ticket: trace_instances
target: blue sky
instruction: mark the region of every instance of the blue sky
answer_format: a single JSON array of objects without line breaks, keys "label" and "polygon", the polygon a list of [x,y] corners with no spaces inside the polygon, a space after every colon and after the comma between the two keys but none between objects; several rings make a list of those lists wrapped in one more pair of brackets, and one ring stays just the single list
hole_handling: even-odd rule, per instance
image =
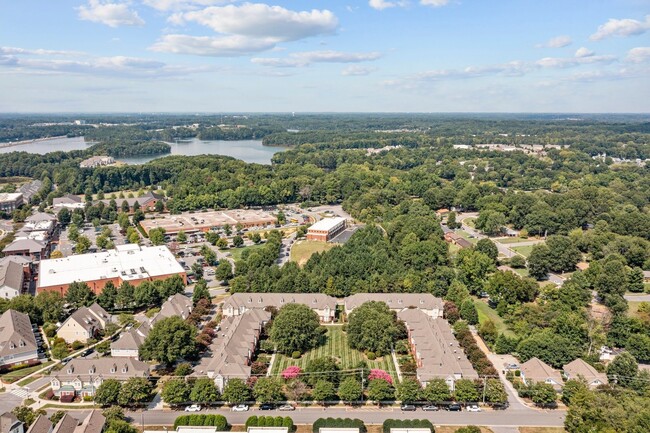
[{"label": "blue sky", "polygon": [[248,2],[227,0],[0,0],[0,112],[285,112],[289,111],[456,112],[650,112],[650,0],[356,0]]}]

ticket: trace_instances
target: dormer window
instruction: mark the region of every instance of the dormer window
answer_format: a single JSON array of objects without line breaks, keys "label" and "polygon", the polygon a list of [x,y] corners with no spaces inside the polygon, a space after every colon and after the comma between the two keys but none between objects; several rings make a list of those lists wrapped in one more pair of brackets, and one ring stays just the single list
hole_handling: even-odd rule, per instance
[{"label": "dormer window", "polygon": [[24,347],[25,346],[25,342],[22,340],[20,340],[19,345],[20,347]]},{"label": "dormer window", "polygon": [[95,366],[93,366],[95,365],[91,366],[89,370],[89,374],[94,374],[96,370]]},{"label": "dormer window", "polygon": [[70,374],[72,374],[74,370],[72,369],[74,368],[70,367],[67,369],[67,373]]},{"label": "dormer window", "polygon": [[398,301],[399,304],[402,304],[403,302],[402,298],[401,300],[400,298]]},{"label": "dormer window", "polygon": [[111,373],[115,373],[116,371],[116,366],[114,363],[110,370]]},{"label": "dormer window", "polygon": [[126,364],[125,364],[122,369],[122,373],[126,373],[128,370],[128,368]]},{"label": "dormer window", "polygon": [[16,346],[15,345],[12,341],[10,344],[10,349],[15,349]]}]

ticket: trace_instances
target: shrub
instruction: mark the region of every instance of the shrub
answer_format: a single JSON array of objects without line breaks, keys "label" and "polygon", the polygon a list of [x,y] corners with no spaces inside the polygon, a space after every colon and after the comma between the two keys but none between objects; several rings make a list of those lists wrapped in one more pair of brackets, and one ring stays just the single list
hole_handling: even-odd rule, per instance
[{"label": "shrub", "polygon": [[376,356],[374,352],[370,351],[369,350],[366,354],[367,358],[372,361],[376,359]]},{"label": "shrub", "polygon": [[333,418],[320,418],[315,421],[312,428],[314,433],[319,433],[319,428],[358,428],[360,433],[366,433],[367,431],[366,427],[362,420],[358,419],[342,418]]},{"label": "shrub", "polygon": [[296,366],[289,366],[281,373],[283,378],[283,379],[287,380],[294,379],[298,377],[302,371],[300,367]]},{"label": "shrub", "polygon": [[177,417],[174,422],[174,430],[179,426],[211,426],[216,427],[216,431],[221,431],[225,430],[228,426],[226,418],[222,415],[213,415],[194,414],[190,415],[182,415]]},{"label": "shrub", "polygon": [[299,359],[301,356],[302,355],[300,351],[293,351],[291,356],[292,356],[293,359]]},{"label": "shrub", "polygon": [[429,428],[432,433],[435,433],[435,429],[433,425],[430,420],[424,419],[415,419],[411,420],[407,419],[388,419],[384,421],[382,427],[383,433],[390,433],[391,428]]},{"label": "shrub", "polygon": [[248,430],[248,427],[257,427],[258,425],[258,417],[255,415],[253,415],[248,418],[245,423],[245,426]]},{"label": "shrub", "polygon": [[78,350],[84,347],[84,343],[80,342],[82,341],[75,340],[71,345],[71,348],[74,350]]},{"label": "shrub", "polygon": [[282,427],[287,427],[289,432],[292,432],[294,428],[294,423],[291,417],[287,416],[286,415],[283,419]]},{"label": "shrub", "polygon": [[386,381],[391,384],[393,383],[392,377],[386,371],[379,369],[371,369],[368,377],[368,381],[371,381],[375,379],[381,379]]},{"label": "shrub", "polygon": [[174,372],[174,376],[182,377],[187,376],[191,374],[193,370],[191,365],[188,363],[181,363],[175,368]]},{"label": "shrub", "polygon": [[481,429],[480,428],[476,426],[471,425],[469,426],[462,427],[456,430],[455,433],[481,433]]}]

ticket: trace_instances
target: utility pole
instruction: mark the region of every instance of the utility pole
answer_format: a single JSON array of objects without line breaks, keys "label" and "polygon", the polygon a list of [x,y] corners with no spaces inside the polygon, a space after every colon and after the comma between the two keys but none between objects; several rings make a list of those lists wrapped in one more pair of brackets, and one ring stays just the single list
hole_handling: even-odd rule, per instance
[{"label": "utility pole", "polygon": [[361,387],[361,403],[363,406],[364,388],[364,370],[362,367],[360,370],[360,379]]},{"label": "utility pole", "polygon": [[483,404],[485,404],[486,394],[486,376],[484,376],[483,379]]}]

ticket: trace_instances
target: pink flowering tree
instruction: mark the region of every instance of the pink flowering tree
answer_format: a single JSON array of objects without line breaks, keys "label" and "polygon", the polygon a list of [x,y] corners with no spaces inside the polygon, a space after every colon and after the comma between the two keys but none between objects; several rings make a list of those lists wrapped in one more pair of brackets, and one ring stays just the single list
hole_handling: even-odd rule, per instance
[{"label": "pink flowering tree", "polygon": [[377,369],[371,369],[368,378],[369,382],[375,379],[381,379],[391,384],[393,383],[392,377],[385,370]]},{"label": "pink flowering tree", "polygon": [[300,367],[296,366],[289,366],[281,373],[283,378],[286,380],[294,379],[298,377],[301,373],[302,371]]}]

